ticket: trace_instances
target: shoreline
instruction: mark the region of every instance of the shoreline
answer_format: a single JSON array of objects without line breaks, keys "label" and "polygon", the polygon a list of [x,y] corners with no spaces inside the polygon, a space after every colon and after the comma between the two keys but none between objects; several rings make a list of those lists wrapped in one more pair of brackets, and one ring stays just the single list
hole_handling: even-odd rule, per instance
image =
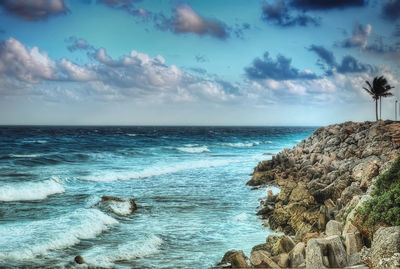
[{"label": "shoreline", "polygon": [[[284,236],[268,236],[265,243],[253,247],[249,259],[240,250],[227,252],[219,265],[226,268],[258,267],[295,268],[313,268],[359,266],[366,268],[381,265],[384,259],[397,258],[393,253],[377,256],[369,253],[375,244],[371,235],[364,234],[362,229],[353,223],[357,216],[356,211],[370,196],[375,182],[380,174],[386,171],[400,154],[400,123],[391,121],[380,121],[376,122],[347,122],[318,128],[314,133],[290,149],[284,149],[269,160],[262,161],[255,168],[251,178],[246,184],[254,188],[264,188],[269,185],[281,188],[277,195],[269,194],[266,199],[260,202],[261,208],[256,214],[265,219],[273,232],[283,232]],[[400,234],[400,225],[395,228]]]}]

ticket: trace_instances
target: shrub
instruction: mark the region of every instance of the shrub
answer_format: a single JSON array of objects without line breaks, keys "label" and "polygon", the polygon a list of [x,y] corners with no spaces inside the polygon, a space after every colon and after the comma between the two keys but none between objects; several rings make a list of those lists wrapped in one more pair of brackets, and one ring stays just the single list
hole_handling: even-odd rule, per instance
[{"label": "shrub", "polygon": [[395,160],[391,167],[391,168],[379,176],[375,184],[371,195],[372,199],[366,202],[357,211],[360,215],[361,225],[366,226],[370,226],[372,227],[377,225],[386,226],[386,225],[393,226],[400,225],[400,157]]}]

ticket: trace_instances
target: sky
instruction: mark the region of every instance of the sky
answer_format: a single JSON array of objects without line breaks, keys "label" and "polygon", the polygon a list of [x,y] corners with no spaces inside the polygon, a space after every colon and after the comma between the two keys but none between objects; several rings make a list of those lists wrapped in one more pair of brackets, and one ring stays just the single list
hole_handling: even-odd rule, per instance
[{"label": "sky", "polygon": [[395,101],[400,98],[400,0],[253,0],[187,1],[157,0],[1,0],[0,5],[0,124],[5,125],[258,125],[299,125],[318,126],[347,121],[375,121],[375,103],[363,88],[373,77],[383,75],[394,88],[392,97],[382,101],[382,119],[395,119]]}]

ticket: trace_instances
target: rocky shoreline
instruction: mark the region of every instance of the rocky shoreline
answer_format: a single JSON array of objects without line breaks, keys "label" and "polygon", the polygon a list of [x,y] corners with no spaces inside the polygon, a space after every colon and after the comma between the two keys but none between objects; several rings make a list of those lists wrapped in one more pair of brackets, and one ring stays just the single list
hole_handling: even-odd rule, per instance
[{"label": "rocky shoreline", "polygon": [[400,266],[400,226],[390,227],[375,227],[377,231],[373,234],[357,225],[357,209],[366,201],[370,199],[370,195],[377,177],[389,168],[400,154],[400,123],[389,121],[380,121],[376,122],[348,122],[319,128],[310,136],[291,149],[285,149],[268,160],[260,162],[255,169],[251,179],[247,184],[256,188],[271,185],[280,187],[280,193],[274,196],[271,191],[262,202],[258,214],[274,232],[284,232],[283,236],[270,235],[265,243],[254,247],[249,258],[245,257],[242,251],[227,251],[219,266],[230,268],[304,268],[354,268],[383,267],[389,268]]}]

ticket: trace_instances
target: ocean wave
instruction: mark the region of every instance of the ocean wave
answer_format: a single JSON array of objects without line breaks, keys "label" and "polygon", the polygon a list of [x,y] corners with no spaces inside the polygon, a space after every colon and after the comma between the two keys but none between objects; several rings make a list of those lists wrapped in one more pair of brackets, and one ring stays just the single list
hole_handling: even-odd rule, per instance
[{"label": "ocean wave", "polygon": [[0,259],[5,260],[23,260],[32,259],[40,255],[46,255],[48,251],[66,248],[77,244],[83,239],[89,239],[94,238],[101,233],[109,228],[110,225],[118,224],[118,221],[96,209],[79,209],[71,213],[57,218],[34,221],[2,224],[0,227],[0,238],[3,238],[0,242]]},{"label": "ocean wave", "polygon": [[41,155],[35,154],[9,154],[9,157],[14,158],[36,158],[40,156]]},{"label": "ocean wave", "polygon": [[114,262],[125,261],[130,261],[152,255],[158,252],[160,247],[163,242],[160,238],[152,234],[136,241],[124,243],[115,248],[110,249],[105,247],[95,247],[91,249],[87,252],[82,255],[88,264],[100,267],[114,267]]},{"label": "ocean wave", "polygon": [[195,169],[206,168],[221,166],[227,165],[231,163],[239,162],[241,160],[211,160],[209,161],[192,161],[177,163],[173,163],[166,165],[155,165],[157,166],[147,168],[141,171],[116,172],[112,172],[101,174],[94,174],[90,176],[77,178],[81,180],[103,182],[123,180],[139,179],[162,175],[167,174],[176,173],[182,171]]},{"label": "ocean wave", "polygon": [[190,153],[197,153],[210,152],[210,150],[206,147],[208,146],[203,146],[197,147],[192,146],[188,147],[177,147],[176,149],[183,152]]},{"label": "ocean wave", "polygon": [[0,187],[0,201],[16,201],[37,200],[41,200],[46,198],[51,195],[59,193],[64,193],[65,190],[61,183],[55,180],[51,179],[39,182],[29,182],[10,184],[2,184]]},{"label": "ocean wave", "polygon": [[239,142],[235,143],[223,143],[221,144],[225,146],[236,147],[252,147],[260,144],[260,142],[256,141],[255,142],[251,142],[243,143]]},{"label": "ocean wave", "polygon": [[137,134],[129,133],[128,133],[125,135],[133,137],[136,136],[137,136]]},{"label": "ocean wave", "polygon": [[44,144],[48,142],[47,140],[24,140],[23,143],[33,143]]}]

